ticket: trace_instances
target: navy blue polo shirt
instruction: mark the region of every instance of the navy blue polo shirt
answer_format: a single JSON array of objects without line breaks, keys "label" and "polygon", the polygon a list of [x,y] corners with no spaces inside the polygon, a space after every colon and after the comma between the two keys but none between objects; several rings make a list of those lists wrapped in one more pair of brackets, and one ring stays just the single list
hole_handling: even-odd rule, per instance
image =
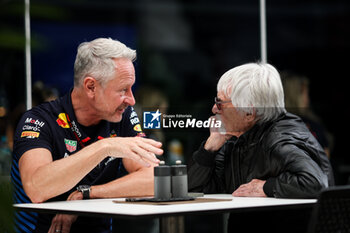
[{"label": "navy blue polo shirt", "polygon": [[[79,124],[75,116],[71,100],[71,90],[68,94],[54,101],[42,104],[24,113],[20,120],[15,132],[14,141],[13,158],[11,176],[14,187],[14,199],[15,203],[29,203],[31,202],[23,189],[18,167],[18,161],[25,152],[31,149],[38,148],[46,148],[51,152],[53,160],[57,160],[70,156],[89,144],[108,137],[119,137],[144,136],[137,114],[132,107],[128,107],[123,114],[121,122],[113,123],[105,121],[101,121],[98,125],[90,127],[85,127]],[[107,183],[120,177],[126,174],[121,158],[108,157],[102,161],[89,173],[81,180],[77,186],[82,184],[95,185]],[[16,212],[15,221],[15,227],[18,232],[47,232],[51,224],[53,215],[21,212]],[[71,232],[80,232],[86,229],[86,232],[104,232],[110,228],[110,224],[109,220],[103,219],[93,219],[80,216],[72,226]],[[70,193],[77,189],[74,187],[69,191],[47,201],[60,201],[67,200]]]}]

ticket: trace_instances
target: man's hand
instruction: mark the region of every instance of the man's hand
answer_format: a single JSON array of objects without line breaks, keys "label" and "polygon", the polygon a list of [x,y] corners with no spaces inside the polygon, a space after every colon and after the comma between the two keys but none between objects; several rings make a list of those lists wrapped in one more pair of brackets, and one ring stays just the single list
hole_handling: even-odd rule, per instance
[{"label": "man's hand", "polygon": [[71,226],[76,220],[78,216],[74,215],[61,214],[57,214],[53,219],[49,230],[48,233],[69,233],[71,228]]},{"label": "man's hand", "polygon": [[[204,149],[208,151],[216,151],[220,149],[223,145],[232,135],[228,135],[224,132],[225,130],[224,126],[222,124],[220,128],[212,127],[210,129],[210,135],[206,142],[204,146]],[[216,116],[212,116],[208,119],[211,121],[220,121],[220,115],[214,115]],[[223,124],[223,122],[220,123]]]},{"label": "man's hand", "polygon": [[[69,233],[71,228],[71,226],[76,220],[78,216],[77,215],[57,214],[53,219],[50,227],[48,233]],[[82,193],[77,191],[74,191],[74,192],[70,194],[67,200],[69,201],[72,200],[82,200],[83,198]]]},{"label": "man's hand", "polygon": [[267,197],[263,190],[263,187],[266,181],[264,180],[254,179],[250,182],[242,185],[232,193],[233,196],[242,197]]},{"label": "man's hand", "polygon": [[107,138],[99,141],[102,143],[107,143],[107,152],[106,150],[107,155],[112,157],[127,158],[132,159],[137,162],[146,167],[150,167],[152,163],[158,164],[159,162],[155,155],[159,155],[163,154],[163,150],[161,149],[162,143],[156,141],[151,139],[139,137],[118,137],[114,138]]}]

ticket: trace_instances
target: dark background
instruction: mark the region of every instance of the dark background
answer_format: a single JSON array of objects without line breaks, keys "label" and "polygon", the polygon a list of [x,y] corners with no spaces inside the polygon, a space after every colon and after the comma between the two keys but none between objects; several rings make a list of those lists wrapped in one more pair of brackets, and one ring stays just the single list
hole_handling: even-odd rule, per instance
[{"label": "dark background", "polygon": [[[109,37],[119,40],[138,51],[138,58],[135,64],[137,73],[137,82],[134,88],[136,94],[141,87],[151,86],[162,91],[168,100],[169,108],[192,114],[204,119],[209,116],[216,91],[216,84],[221,75],[230,68],[248,62],[254,62],[260,60],[259,17],[259,1],[247,0],[193,0],[131,1],[122,0],[116,1],[78,0],[49,1],[31,0],[32,71],[33,83],[41,81],[49,88],[53,88],[63,95],[73,84],[73,66],[77,46],[84,41],[89,41],[98,37]],[[348,182],[350,159],[348,148],[348,123],[350,115],[347,95],[348,91],[350,39],[350,2],[345,0],[289,1],[267,0],[267,46],[268,62],[281,71],[287,70],[307,76],[310,81],[310,95],[312,107],[334,139],[331,148],[331,159],[336,175],[336,184],[344,184]],[[0,105],[8,107],[7,124],[15,125],[20,113],[24,111],[25,95],[24,13],[24,1],[0,0]],[[186,161],[208,134],[204,131],[199,130],[194,132],[178,131],[163,132],[167,143],[176,137],[182,144]]]}]

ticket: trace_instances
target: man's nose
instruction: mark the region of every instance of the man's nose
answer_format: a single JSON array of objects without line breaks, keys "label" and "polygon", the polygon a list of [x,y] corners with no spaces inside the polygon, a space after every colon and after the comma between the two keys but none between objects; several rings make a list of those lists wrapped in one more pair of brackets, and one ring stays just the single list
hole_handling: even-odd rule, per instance
[{"label": "man's nose", "polygon": [[221,111],[217,108],[217,104],[216,106],[215,102],[212,108],[212,113],[215,114],[219,113]]},{"label": "man's nose", "polygon": [[128,98],[125,98],[124,102],[128,104],[130,106],[134,106],[136,101],[135,100],[135,99],[132,92],[128,92],[130,93],[126,96]]}]

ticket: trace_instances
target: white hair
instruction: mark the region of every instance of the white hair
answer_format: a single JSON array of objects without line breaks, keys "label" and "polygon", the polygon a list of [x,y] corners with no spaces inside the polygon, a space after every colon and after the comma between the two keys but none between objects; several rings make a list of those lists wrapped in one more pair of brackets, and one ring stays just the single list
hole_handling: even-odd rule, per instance
[{"label": "white hair", "polygon": [[136,60],[136,51],[129,48],[124,44],[116,40],[109,38],[99,38],[89,42],[84,42],[79,45],[76,58],[74,65],[74,86],[81,86],[85,77],[90,76],[94,78],[98,81],[103,85],[112,78],[115,74],[115,70],[116,66],[113,60],[115,58],[126,58],[132,61]]},{"label": "white hair", "polygon": [[233,106],[237,108],[241,112],[253,114],[255,112],[259,123],[275,119],[283,112],[286,112],[284,104],[284,94],[280,76],[277,70],[271,64],[248,63],[231,69],[224,74],[223,74],[218,83],[217,88],[217,92],[222,91],[224,95],[231,99]]}]

